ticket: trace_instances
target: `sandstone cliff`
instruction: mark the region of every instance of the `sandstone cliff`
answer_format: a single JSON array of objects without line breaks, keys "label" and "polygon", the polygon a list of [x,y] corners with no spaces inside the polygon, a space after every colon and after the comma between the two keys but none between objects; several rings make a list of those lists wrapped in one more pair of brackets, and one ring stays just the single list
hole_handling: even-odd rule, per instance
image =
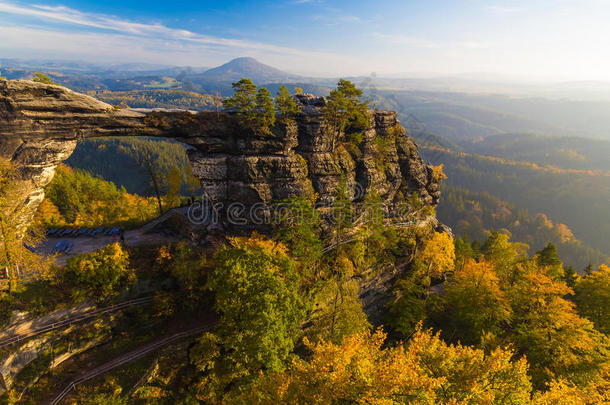
[{"label": "sandstone cliff", "polygon": [[203,112],[198,114],[172,111],[144,113],[115,108],[93,98],[62,87],[25,81],[0,81],[0,155],[14,163],[23,181],[24,222],[29,218],[44,196],[43,187],[52,179],[56,166],[70,155],[79,139],[104,136],[160,136],[174,139],[195,147],[188,155],[195,174],[200,180],[207,195],[226,219],[228,208],[239,203],[244,225],[257,227],[250,220],[250,210],[280,200],[300,195],[310,197],[317,193],[322,206],[332,200],[340,180],[344,178],[353,193],[355,202],[360,201],[373,189],[378,191],[385,202],[391,205],[403,201],[416,194],[424,204],[437,205],[440,193],[438,183],[433,179],[431,169],[419,157],[416,146],[398,124],[395,111],[370,111],[370,129],[366,130],[361,142],[355,142],[343,135],[334,147],[321,113],[325,99],[308,96],[297,97],[303,111],[295,120],[278,125],[268,133],[257,133],[240,127],[236,118],[230,113]]}]

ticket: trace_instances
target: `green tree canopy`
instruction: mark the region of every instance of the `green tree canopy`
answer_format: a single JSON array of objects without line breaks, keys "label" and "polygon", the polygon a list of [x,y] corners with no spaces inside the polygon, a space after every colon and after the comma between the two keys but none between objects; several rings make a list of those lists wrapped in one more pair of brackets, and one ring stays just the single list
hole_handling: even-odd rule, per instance
[{"label": "green tree canopy", "polygon": [[352,82],[342,79],[337,83],[337,88],[331,91],[324,108],[323,113],[332,135],[332,145],[333,149],[340,135],[348,126],[352,127],[355,131],[366,129],[369,125],[368,110],[368,102],[361,100],[362,94],[362,90],[358,89]]},{"label": "green tree canopy", "polygon": [[253,83],[251,79],[243,78],[237,82],[232,84],[234,90],[234,94],[231,98],[226,98],[223,103],[225,108],[235,110],[241,125],[246,128],[249,128],[257,132],[268,132],[270,127],[275,124],[275,108],[269,91],[265,88],[261,88],[257,90],[257,86]]},{"label": "green tree canopy", "polygon": [[280,119],[284,120],[288,119],[293,118],[300,112],[300,109],[286,87],[287,86],[282,85],[275,99],[275,106],[277,111],[280,115]]},{"label": "green tree canopy", "polygon": [[72,286],[73,296],[80,298],[89,297],[104,298],[110,295],[114,292],[126,281],[130,279],[133,274],[129,269],[129,258],[128,254],[119,243],[113,243],[103,248],[90,253],[84,254],[69,258],[65,267],[56,270],[56,280],[65,285]]},{"label": "green tree canopy", "polygon": [[546,269],[548,274],[554,278],[561,278],[564,274],[563,267],[562,269],[563,264],[558,255],[557,248],[553,243],[549,242],[545,247],[536,253],[537,260],[538,264]]},{"label": "green tree canopy", "polygon": [[579,313],[594,322],[596,328],[606,334],[610,336],[610,267],[601,264],[597,271],[593,271],[578,280],[575,286],[576,299]]},{"label": "green tree canopy", "polygon": [[258,92],[256,98],[256,109],[257,115],[255,121],[255,127],[257,130],[265,132],[266,131],[275,124],[275,109],[273,101],[269,91],[266,88],[262,87],[258,89]]},{"label": "green tree canopy", "polygon": [[230,245],[220,249],[215,257],[217,265],[210,277],[208,287],[215,293],[215,307],[220,316],[216,332],[225,351],[224,360],[244,375],[263,369],[277,370],[281,369],[294,344],[298,331],[298,327],[304,318],[304,309],[303,302],[298,292],[299,280],[292,261],[286,253],[285,246],[253,234],[251,238],[233,238]]},{"label": "green tree canopy", "polygon": [[59,85],[59,84],[55,82],[47,75],[43,73],[34,72],[34,76],[33,81],[36,82],[47,84],[55,85]]},{"label": "green tree canopy", "polygon": [[246,78],[242,78],[238,82],[231,84],[234,91],[234,96],[224,99],[223,104],[225,109],[235,109],[240,120],[245,127],[251,125],[255,118],[256,112],[256,104],[257,88],[251,80]]}]

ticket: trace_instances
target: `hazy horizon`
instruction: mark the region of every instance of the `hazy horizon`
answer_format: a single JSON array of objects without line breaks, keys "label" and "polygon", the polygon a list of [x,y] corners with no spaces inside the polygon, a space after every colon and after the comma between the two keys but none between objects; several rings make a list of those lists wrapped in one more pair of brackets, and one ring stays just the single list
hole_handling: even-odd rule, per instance
[{"label": "hazy horizon", "polygon": [[532,4],[522,1],[503,2],[467,1],[460,2],[432,1],[423,4],[388,1],[377,2],[316,0],[195,2],[149,2],[143,5],[133,1],[66,0],[47,2],[43,5],[27,1],[0,1],[0,33],[4,39],[0,46],[1,57],[7,58],[79,60],[96,63],[145,63],[213,67],[239,56],[250,56],[285,71],[307,76],[327,77],[368,75],[372,72],[384,77],[479,75],[499,76],[550,82],[610,80],[610,57],[603,52],[610,44],[610,30],[605,22],[610,16],[610,5],[601,0],[545,0]]}]

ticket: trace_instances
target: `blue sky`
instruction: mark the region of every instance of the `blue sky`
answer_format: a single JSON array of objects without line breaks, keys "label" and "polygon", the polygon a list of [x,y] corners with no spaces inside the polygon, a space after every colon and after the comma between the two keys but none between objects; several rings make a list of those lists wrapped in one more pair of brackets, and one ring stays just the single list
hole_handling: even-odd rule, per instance
[{"label": "blue sky", "polygon": [[212,67],[239,56],[253,56],[261,61],[294,73],[331,76],[376,73],[380,75],[441,75],[478,72],[553,80],[610,80],[610,0],[532,0],[528,1],[356,0],[195,1],[66,0],[37,2],[0,0],[0,57],[75,59],[100,62],[143,62]]}]

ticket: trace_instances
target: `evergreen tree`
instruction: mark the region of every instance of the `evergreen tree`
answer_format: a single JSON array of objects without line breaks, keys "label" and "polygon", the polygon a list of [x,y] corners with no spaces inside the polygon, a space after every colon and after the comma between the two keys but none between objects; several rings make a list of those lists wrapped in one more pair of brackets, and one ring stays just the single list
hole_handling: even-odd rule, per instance
[{"label": "evergreen tree", "polygon": [[342,79],[337,83],[337,88],[331,91],[323,111],[325,119],[331,133],[331,147],[334,148],[339,137],[349,125],[355,130],[362,130],[368,128],[369,124],[368,119],[368,102],[361,100],[362,94],[362,90],[358,89],[352,82]]},{"label": "evergreen tree", "polygon": [[261,86],[258,90],[256,98],[256,111],[257,113],[255,121],[255,129],[262,132],[268,132],[270,128],[275,124],[275,109],[272,97],[267,89]]},{"label": "evergreen tree", "polygon": [[562,268],[563,264],[559,258],[556,246],[552,243],[549,242],[544,248],[536,253],[537,261],[539,265],[547,269],[548,274],[552,277],[556,279],[563,277],[564,273]]},{"label": "evergreen tree", "polygon": [[579,277],[578,274],[575,269],[571,266],[566,266],[564,269],[564,274],[563,279],[566,284],[571,288],[574,288]]},{"label": "evergreen tree", "polygon": [[226,109],[234,109],[242,126],[247,127],[252,127],[256,121],[257,111],[257,86],[249,79],[243,78],[232,85],[234,92],[233,96],[224,100],[223,104]]},{"label": "evergreen tree", "polygon": [[55,82],[46,75],[46,74],[35,72],[34,75],[33,81],[45,84],[58,85],[60,85],[59,84]]},{"label": "evergreen tree", "polygon": [[284,121],[288,119],[294,118],[300,111],[300,109],[286,87],[283,84],[280,88],[276,98],[275,99],[275,105],[276,109],[280,116],[280,119]]}]

